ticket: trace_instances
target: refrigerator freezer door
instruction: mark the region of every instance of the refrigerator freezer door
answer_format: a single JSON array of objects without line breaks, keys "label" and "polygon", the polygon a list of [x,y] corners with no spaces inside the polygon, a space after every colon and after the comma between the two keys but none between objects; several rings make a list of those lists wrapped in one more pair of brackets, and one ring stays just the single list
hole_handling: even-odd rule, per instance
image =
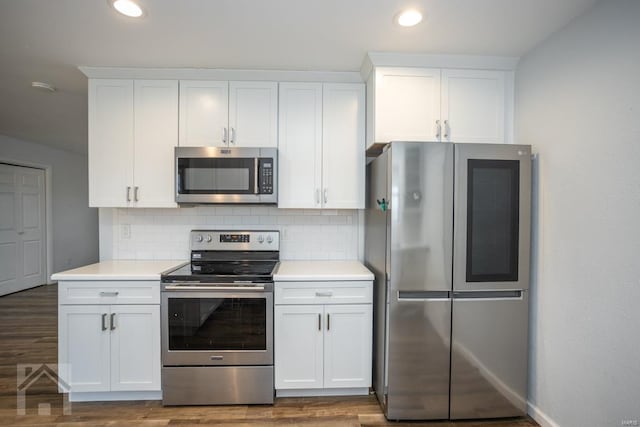
[{"label": "refrigerator freezer door", "polygon": [[389,333],[389,382],[386,415],[389,420],[412,420],[445,419],[449,416],[450,327],[451,301],[448,296],[449,292],[436,291],[418,292],[396,292],[391,295]]},{"label": "refrigerator freezer door", "polygon": [[390,257],[391,285],[392,289],[403,291],[451,290],[453,214],[453,145],[446,143],[421,143],[393,142],[390,149],[391,155],[391,252]]},{"label": "refrigerator freezer door", "polygon": [[452,315],[451,388],[450,419],[493,418],[523,416],[526,412],[527,380],[528,310],[528,291],[499,291],[495,292],[481,291],[479,292],[454,292]]},{"label": "refrigerator freezer door", "polygon": [[529,275],[531,176],[531,146],[486,144],[455,144],[455,202],[453,287],[456,291],[479,290],[528,289]]}]

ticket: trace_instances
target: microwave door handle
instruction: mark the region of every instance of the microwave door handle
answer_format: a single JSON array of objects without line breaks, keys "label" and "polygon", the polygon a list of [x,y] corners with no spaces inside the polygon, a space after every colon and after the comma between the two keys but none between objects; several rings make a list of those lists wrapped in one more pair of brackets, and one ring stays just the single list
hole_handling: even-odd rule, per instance
[{"label": "microwave door handle", "polygon": [[259,171],[259,160],[256,156],[256,158],[254,158],[254,171],[255,169],[254,178],[254,192],[255,194],[259,194],[259,183],[258,179]]}]

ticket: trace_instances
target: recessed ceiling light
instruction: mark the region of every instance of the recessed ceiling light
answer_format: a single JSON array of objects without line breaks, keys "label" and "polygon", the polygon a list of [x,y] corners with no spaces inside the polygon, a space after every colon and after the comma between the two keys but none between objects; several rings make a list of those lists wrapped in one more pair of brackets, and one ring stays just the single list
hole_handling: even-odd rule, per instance
[{"label": "recessed ceiling light", "polygon": [[143,10],[137,3],[132,0],[110,0],[110,2],[116,11],[126,16],[135,18],[140,17],[144,14]]},{"label": "recessed ceiling light", "polygon": [[44,82],[34,81],[31,84],[32,87],[38,89],[51,92],[55,92],[56,88],[52,85]]},{"label": "recessed ceiling light", "polygon": [[400,26],[407,27],[415,26],[422,21],[422,15],[419,11],[415,10],[408,10],[403,12],[402,12],[397,16],[396,21]]}]

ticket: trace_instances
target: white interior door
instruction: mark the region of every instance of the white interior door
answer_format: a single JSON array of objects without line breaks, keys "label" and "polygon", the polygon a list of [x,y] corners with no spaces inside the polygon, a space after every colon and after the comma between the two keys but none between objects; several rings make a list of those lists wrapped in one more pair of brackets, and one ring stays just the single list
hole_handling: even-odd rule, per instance
[{"label": "white interior door", "polygon": [[0,296],[46,283],[45,202],[45,175],[43,170],[31,168],[0,164]]}]

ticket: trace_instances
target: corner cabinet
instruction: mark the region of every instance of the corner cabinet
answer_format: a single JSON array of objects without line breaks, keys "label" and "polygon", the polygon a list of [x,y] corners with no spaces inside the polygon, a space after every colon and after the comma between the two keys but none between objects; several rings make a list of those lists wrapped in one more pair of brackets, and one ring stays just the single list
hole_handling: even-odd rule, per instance
[{"label": "corner cabinet", "polygon": [[365,171],[365,99],[364,84],[281,83],[279,91],[279,176],[278,180],[279,192],[278,208],[309,208],[364,209]]},{"label": "corner cabinet", "polygon": [[367,395],[371,384],[372,340],[372,281],[335,282],[275,282],[274,351],[275,387],[277,396],[352,395]]},{"label": "corner cabinet", "polygon": [[178,80],[135,80],[90,79],[89,84],[89,131],[88,150],[89,172],[89,207],[175,207],[173,175],[174,149],[178,140]]},{"label": "corner cabinet", "polygon": [[181,81],[180,82],[180,106],[179,119],[180,127],[179,146],[248,147],[277,147],[277,138],[278,84],[274,82]]},{"label": "corner cabinet", "polygon": [[410,141],[422,141],[502,143],[508,143],[512,140],[513,104],[513,72],[496,70],[401,68],[378,67],[367,80],[368,109],[367,149],[375,143],[384,143],[395,140]]},{"label": "corner cabinet", "polygon": [[60,366],[60,375],[70,387],[70,399],[75,401],[161,399],[161,380],[159,283],[152,281],[126,282],[107,281],[83,282],[69,281],[59,283],[58,359]]}]

